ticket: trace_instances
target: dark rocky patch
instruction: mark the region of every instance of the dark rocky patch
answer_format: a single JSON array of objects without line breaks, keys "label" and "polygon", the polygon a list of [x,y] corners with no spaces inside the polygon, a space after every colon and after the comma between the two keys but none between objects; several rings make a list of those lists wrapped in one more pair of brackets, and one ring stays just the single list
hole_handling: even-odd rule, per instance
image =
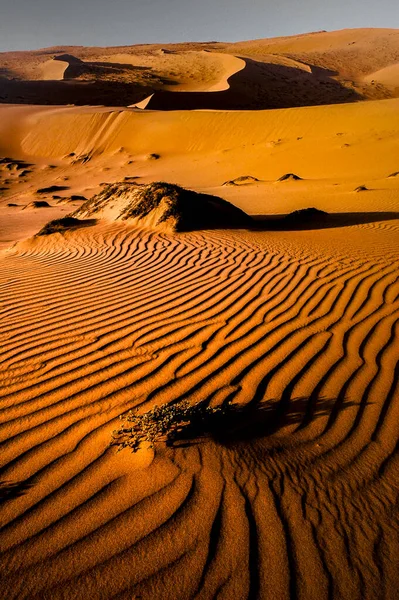
[{"label": "dark rocky patch", "polygon": [[72,161],[72,164],[85,164],[91,160],[91,155],[87,154],[83,154],[78,156]]}]

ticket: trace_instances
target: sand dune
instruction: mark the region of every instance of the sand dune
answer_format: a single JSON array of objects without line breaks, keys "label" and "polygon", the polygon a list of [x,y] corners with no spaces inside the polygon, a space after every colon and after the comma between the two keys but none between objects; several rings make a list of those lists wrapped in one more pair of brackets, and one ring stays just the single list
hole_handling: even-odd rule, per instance
[{"label": "sand dune", "polygon": [[380,70],[370,74],[365,77],[365,81],[372,83],[379,83],[385,86],[394,90],[395,95],[398,95],[399,91],[399,63],[395,63],[397,64],[390,65]]},{"label": "sand dune", "polygon": [[[160,45],[156,44],[107,48],[92,48],[67,46],[43,49],[35,51],[2,53],[0,57],[0,68],[3,75],[0,81],[0,101],[10,103],[63,104],[67,103],[124,106],[135,104],[154,94],[157,99],[157,107],[169,109],[176,100],[176,108],[259,109],[304,106],[389,98],[396,97],[396,67],[399,55],[399,32],[394,29],[349,29],[341,31],[319,32],[284,38],[275,38],[232,43],[192,43]],[[234,79],[233,74],[240,70],[243,59],[246,65],[245,72]],[[234,101],[234,94],[224,93],[233,83],[238,97]],[[201,94],[210,91],[216,93],[209,107],[210,98]],[[69,64],[65,71],[56,63],[63,60]],[[176,92],[187,93],[187,98],[177,96]],[[189,93],[200,94],[197,98]]]},{"label": "sand dune", "polygon": [[[380,179],[397,170],[398,163],[396,151],[399,137],[399,112],[397,99],[389,101],[319,107],[275,111],[243,112],[150,112],[143,114],[135,110],[82,108],[34,109],[5,107],[1,109],[7,117],[4,123],[5,133],[18,122],[19,136],[13,135],[15,145],[23,155],[59,159],[73,152],[77,156],[106,157],[108,166],[119,156],[121,148],[135,162],[127,166],[131,175],[158,174],[151,179],[177,178],[182,185],[214,186],[243,175],[250,174],[260,179],[273,182],[286,173],[292,172],[306,179],[328,179],[333,178],[355,180],[360,177]],[[143,162],[142,158],[152,153],[162,156],[161,160]],[[9,153],[8,146],[3,149],[4,154]]]},{"label": "sand dune", "polygon": [[[12,600],[174,600],[178,599],[321,600],[394,600],[398,591],[399,387],[399,102],[383,73],[395,66],[396,30],[350,30],[236,44],[197,44],[90,49],[67,47],[0,57],[18,89],[57,90],[64,103],[80,89],[93,99],[122,97],[135,102],[152,94],[169,94],[170,106],[214,97],[246,102],[246,110],[141,110],[121,107],[0,106],[0,597]],[[144,444],[137,453],[115,451],[111,435],[121,424],[119,417],[134,407],[143,413],[156,406],[181,403],[227,408],[216,428],[183,432],[174,446]],[[204,223],[201,217],[190,223],[190,232],[177,232],[179,203],[169,201],[182,186],[197,193],[213,216],[229,202],[253,217],[249,221]],[[295,95],[295,102],[330,100],[330,105],[252,111],[269,98],[284,107],[293,81],[303,81],[305,92]],[[69,81],[33,81],[46,61],[63,56],[71,68]],[[144,202],[132,190],[148,193],[159,180],[168,182],[158,202]],[[341,93],[382,100],[334,104]],[[150,229],[166,216],[174,218],[167,228]],[[133,208],[128,220],[113,220]],[[160,67],[148,81],[148,67]],[[194,56],[199,63],[188,78]]]},{"label": "sand dune", "polygon": [[122,64],[128,64],[138,67],[147,67],[156,71],[165,81],[163,88],[175,91],[221,91],[229,88],[228,79],[235,73],[241,70],[245,65],[244,61],[234,56],[202,50],[198,51],[175,52],[166,54],[157,52],[145,55],[135,54],[113,54],[108,57],[102,57],[103,62],[113,62],[117,61]]},{"label": "sand dune", "polygon": [[307,65],[293,61],[275,59],[266,63],[247,58],[241,61],[242,67],[228,77],[226,87],[211,89],[200,92],[191,90],[186,92],[180,90],[176,91],[172,88],[163,88],[156,91],[136,106],[142,108],[157,110],[193,110],[197,109],[218,110],[260,110],[270,108],[317,105],[326,103],[326,87],[328,91],[329,103],[350,102],[361,99],[355,90],[347,88],[334,79],[330,71],[320,69],[316,72]]},{"label": "sand dune", "polygon": [[66,71],[69,65],[70,64],[66,61],[51,59],[44,62],[41,66],[42,73],[41,78],[43,80],[63,80]]}]

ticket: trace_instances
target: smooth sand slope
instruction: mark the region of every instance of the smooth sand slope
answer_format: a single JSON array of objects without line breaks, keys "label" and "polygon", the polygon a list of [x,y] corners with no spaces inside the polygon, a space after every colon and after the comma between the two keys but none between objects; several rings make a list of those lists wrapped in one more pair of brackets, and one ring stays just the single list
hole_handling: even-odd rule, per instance
[{"label": "smooth sand slope", "polygon": [[[363,103],[253,112],[155,112],[128,109],[10,106],[0,107],[0,378],[0,482],[0,596],[11,600],[208,599],[393,600],[398,588],[399,524],[398,520],[399,344],[399,99]],[[114,182],[143,183],[164,180],[225,199],[258,219],[253,226],[172,233],[115,221],[111,209],[107,218],[70,231],[26,239],[48,221],[80,209],[84,201]],[[137,406],[141,411],[182,400],[216,406],[229,401],[240,408],[207,436],[187,439],[175,448],[160,443],[133,454],[108,445],[122,413]],[[262,219],[313,206],[330,214],[316,221],[289,220],[277,231]]]},{"label": "smooth sand slope", "polygon": [[67,69],[69,65],[67,61],[51,59],[41,64],[41,79],[45,81],[52,81],[63,80]]}]

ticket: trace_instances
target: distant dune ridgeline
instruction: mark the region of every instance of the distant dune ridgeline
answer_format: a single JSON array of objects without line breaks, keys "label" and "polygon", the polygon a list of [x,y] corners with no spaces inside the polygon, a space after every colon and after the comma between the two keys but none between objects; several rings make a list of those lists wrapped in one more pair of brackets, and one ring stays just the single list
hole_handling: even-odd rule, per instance
[{"label": "distant dune ridgeline", "polygon": [[0,102],[9,103],[59,104],[85,104],[113,106],[125,106],[139,103],[147,98],[144,107],[157,110],[187,109],[259,109],[330,104],[363,100],[399,97],[399,29],[355,29],[329,32],[319,32],[290,37],[255,40],[230,44],[213,42],[159,45],[155,44],[107,48],[63,46],[27,52],[0,53]]}]

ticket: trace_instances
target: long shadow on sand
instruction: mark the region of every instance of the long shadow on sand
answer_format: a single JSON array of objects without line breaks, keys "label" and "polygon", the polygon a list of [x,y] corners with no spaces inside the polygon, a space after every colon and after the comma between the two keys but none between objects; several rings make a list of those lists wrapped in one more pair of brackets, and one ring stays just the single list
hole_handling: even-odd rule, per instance
[{"label": "long shadow on sand", "polygon": [[299,429],[303,427],[310,421],[314,421],[321,417],[327,417],[330,423],[334,420],[338,413],[355,405],[353,401],[342,399],[333,399],[300,397],[288,400],[284,398],[278,401],[270,401],[262,403],[250,402],[245,405],[226,404],[223,413],[210,414],[206,422],[192,422],[175,435],[172,446],[177,447],[184,447],[198,444],[210,438],[219,443],[228,446],[241,442],[248,441],[270,437],[284,427],[291,425],[297,425]]},{"label": "long shadow on sand", "polygon": [[[212,224],[208,222],[202,227],[183,227],[179,233],[207,230],[216,230],[225,229],[230,231],[243,229],[253,231],[298,231],[348,227],[388,221],[399,220],[399,212],[370,212],[348,213],[336,213],[330,214],[314,209],[306,209],[283,215],[252,215],[247,218],[243,219],[242,225],[238,222],[234,224],[219,222]],[[73,229],[95,226],[98,221],[94,219],[77,219],[73,217],[66,217],[47,223],[36,235],[41,236]]]},{"label": "long shadow on sand", "polygon": [[369,224],[384,221],[399,220],[399,212],[367,212],[345,213],[326,213],[312,209],[304,209],[288,214],[272,215],[252,215],[253,223],[251,229],[260,230],[304,230],[332,228],[338,228]]},{"label": "long shadow on sand", "polygon": [[10,481],[0,481],[0,504],[27,494],[30,489],[35,485],[26,481],[18,481],[14,482]]}]

